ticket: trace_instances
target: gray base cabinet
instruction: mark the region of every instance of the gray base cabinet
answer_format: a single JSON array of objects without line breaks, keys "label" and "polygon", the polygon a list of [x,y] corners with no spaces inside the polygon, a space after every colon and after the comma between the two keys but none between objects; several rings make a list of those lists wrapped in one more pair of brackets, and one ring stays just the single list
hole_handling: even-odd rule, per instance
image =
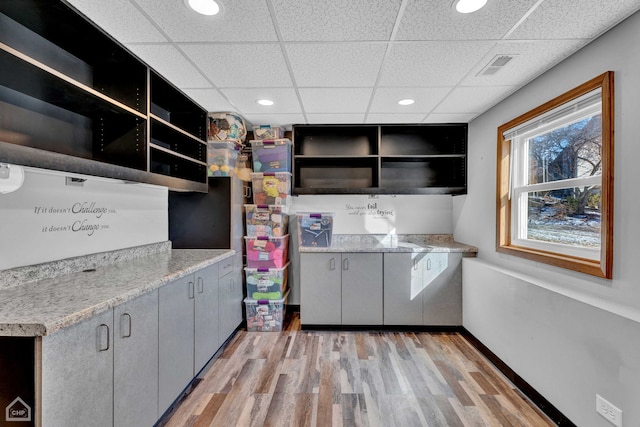
[{"label": "gray base cabinet", "polygon": [[159,417],[158,408],[158,291],[156,290],[114,308],[114,365],[113,372],[114,382],[113,401],[114,426],[118,427],[133,426],[152,426]]},{"label": "gray base cabinet", "polygon": [[456,326],[462,324],[461,262],[462,254],[458,253],[384,253],[384,325],[413,325]]},{"label": "gray base cabinet", "polygon": [[218,328],[219,320],[219,302],[218,289],[219,285],[218,276],[218,263],[207,267],[196,273],[195,280],[196,291],[195,294],[195,333],[194,366],[193,375],[197,374],[207,363],[218,349],[220,340]]},{"label": "gray base cabinet", "polygon": [[73,426],[102,427],[109,427],[113,425],[113,312],[109,310],[86,320],[42,338],[42,399],[41,414],[43,427]]},{"label": "gray base cabinet", "polygon": [[195,290],[194,275],[188,275],[162,287],[159,292],[159,414],[163,414],[193,378],[194,364],[194,306]]},{"label": "gray base cabinet", "polygon": [[382,253],[301,253],[300,258],[301,292],[301,323],[308,324],[380,325],[383,320]]},{"label": "gray base cabinet", "polygon": [[242,321],[243,287],[241,265],[242,267],[241,254],[234,261],[233,257],[220,262],[221,267],[219,281],[219,304],[220,308],[219,317],[219,330],[220,340],[219,345],[222,345],[226,340],[235,330]]},{"label": "gray base cabinet", "polygon": [[43,427],[73,426],[118,427],[152,426],[171,405],[242,321],[242,281],[237,278],[240,273],[234,269],[234,258],[230,257],[165,285],[81,322],[42,338],[42,407],[41,414]]}]

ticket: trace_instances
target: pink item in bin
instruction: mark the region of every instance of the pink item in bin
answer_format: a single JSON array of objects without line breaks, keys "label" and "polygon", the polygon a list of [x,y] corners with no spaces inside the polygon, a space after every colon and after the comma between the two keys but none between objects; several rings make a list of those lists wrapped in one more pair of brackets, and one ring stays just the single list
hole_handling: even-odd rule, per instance
[{"label": "pink item in bin", "polygon": [[245,237],[247,257],[247,267],[252,268],[281,268],[288,262],[288,246],[289,234],[282,237],[269,237],[265,236],[255,237]]}]

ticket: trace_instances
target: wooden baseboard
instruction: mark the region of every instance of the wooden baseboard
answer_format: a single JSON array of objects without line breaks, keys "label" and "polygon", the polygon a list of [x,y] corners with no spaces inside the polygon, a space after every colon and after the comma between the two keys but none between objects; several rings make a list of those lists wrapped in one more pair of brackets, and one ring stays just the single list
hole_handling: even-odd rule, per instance
[{"label": "wooden baseboard", "polygon": [[465,328],[461,326],[461,332],[464,337],[481,353],[492,363],[543,412],[557,425],[563,427],[576,427],[576,425],[572,422],[545,398],[530,385],[486,346]]}]

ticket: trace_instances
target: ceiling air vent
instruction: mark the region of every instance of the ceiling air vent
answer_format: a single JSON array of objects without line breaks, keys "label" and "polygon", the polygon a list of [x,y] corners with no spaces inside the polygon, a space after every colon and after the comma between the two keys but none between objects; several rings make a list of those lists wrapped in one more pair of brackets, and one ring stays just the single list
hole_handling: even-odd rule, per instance
[{"label": "ceiling air vent", "polygon": [[490,76],[494,75],[515,58],[515,55],[497,55],[490,61],[488,65],[483,68],[476,76]]}]

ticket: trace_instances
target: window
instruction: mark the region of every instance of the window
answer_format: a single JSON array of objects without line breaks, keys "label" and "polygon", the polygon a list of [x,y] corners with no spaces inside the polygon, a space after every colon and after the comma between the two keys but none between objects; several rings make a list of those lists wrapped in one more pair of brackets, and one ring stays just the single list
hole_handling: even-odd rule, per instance
[{"label": "window", "polygon": [[601,277],[612,278],[613,208],[613,72],[607,72],[513,120],[498,127],[497,212],[497,251]]}]

